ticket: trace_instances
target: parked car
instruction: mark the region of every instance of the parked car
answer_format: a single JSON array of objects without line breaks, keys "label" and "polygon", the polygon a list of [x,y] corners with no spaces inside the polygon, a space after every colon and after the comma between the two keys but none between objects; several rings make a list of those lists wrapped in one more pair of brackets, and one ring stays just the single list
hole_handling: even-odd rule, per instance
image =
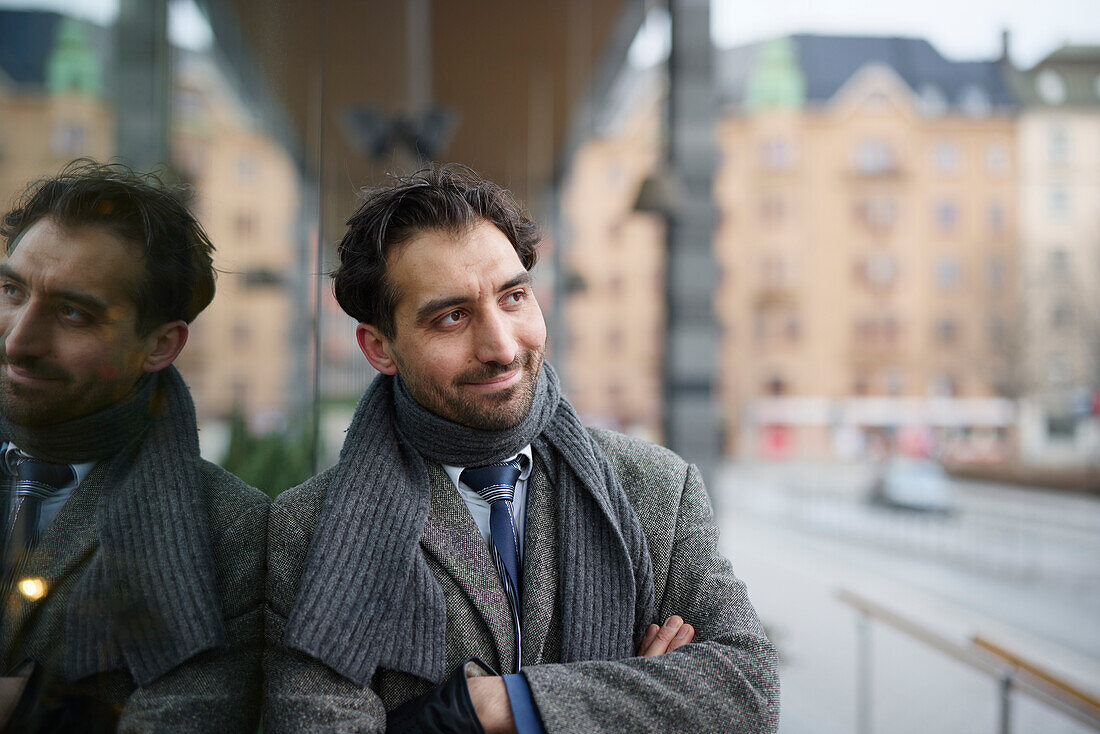
[{"label": "parked car", "polygon": [[872,503],[895,508],[942,514],[952,512],[953,502],[950,478],[938,462],[928,459],[894,458],[885,462],[876,474],[870,490],[870,499]]}]

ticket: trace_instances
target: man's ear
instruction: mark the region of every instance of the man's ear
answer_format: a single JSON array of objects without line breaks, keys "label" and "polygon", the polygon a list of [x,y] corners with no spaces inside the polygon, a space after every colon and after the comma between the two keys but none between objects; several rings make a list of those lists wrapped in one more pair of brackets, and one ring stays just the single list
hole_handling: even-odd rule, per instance
[{"label": "man's ear", "polygon": [[147,340],[152,346],[152,351],[148,353],[142,365],[143,370],[147,372],[155,372],[163,369],[172,364],[186,344],[189,333],[189,326],[185,321],[179,320],[160,325],[148,335]]},{"label": "man's ear", "polygon": [[376,327],[370,324],[360,322],[356,329],[356,337],[361,350],[368,361],[376,370],[387,375],[393,375],[397,373],[397,366],[389,352],[389,342]]}]

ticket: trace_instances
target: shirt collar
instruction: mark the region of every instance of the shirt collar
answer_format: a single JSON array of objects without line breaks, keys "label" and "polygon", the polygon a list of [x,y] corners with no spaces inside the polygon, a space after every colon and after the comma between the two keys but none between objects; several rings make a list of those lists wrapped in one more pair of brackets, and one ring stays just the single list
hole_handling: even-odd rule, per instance
[{"label": "shirt collar", "polygon": [[[514,455],[503,460],[510,461],[520,456],[526,457],[526,461],[521,462],[522,468],[519,480],[526,481],[531,474],[533,462],[533,453],[530,443]],[[462,472],[466,467],[459,467],[447,465],[442,465],[442,467],[457,489],[461,486],[460,477]]]},{"label": "shirt collar", "polygon": [[[28,456],[10,441],[0,445],[0,467],[5,472],[11,475],[15,474],[15,463],[19,456]],[[79,486],[90,472],[96,463],[95,461],[76,464],[70,464],[76,478],[69,486],[61,489]]]}]

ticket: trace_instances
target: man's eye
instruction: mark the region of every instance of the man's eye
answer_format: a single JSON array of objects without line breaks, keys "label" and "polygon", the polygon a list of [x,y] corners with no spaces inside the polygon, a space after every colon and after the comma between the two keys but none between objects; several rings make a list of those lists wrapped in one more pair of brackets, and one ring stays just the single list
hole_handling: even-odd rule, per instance
[{"label": "man's eye", "polygon": [[521,289],[508,294],[505,298],[506,302],[513,303],[520,303],[525,299],[526,295],[526,291]]},{"label": "man's eye", "polygon": [[22,293],[22,289],[13,283],[4,283],[0,285],[0,295],[9,300],[18,299]]},{"label": "man's eye", "polygon": [[71,305],[61,305],[58,309],[58,314],[64,321],[75,324],[85,324],[90,322],[89,316],[83,311]]},{"label": "man's eye", "polygon": [[439,323],[443,325],[452,325],[459,322],[463,316],[462,312],[456,310],[447,314],[440,319]]}]

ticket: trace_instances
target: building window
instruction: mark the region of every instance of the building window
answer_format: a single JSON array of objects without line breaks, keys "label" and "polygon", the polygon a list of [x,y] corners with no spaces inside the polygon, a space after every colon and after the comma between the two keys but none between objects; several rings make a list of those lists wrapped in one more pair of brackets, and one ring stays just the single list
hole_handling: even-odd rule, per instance
[{"label": "building window", "polygon": [[1051,216],[1059,219],[1064,218],[1069,214],[1070,204],[1068,191],[1064,185],[1056,184],[1051,187],[1049,191],[1049,211]]},{"label": "building window", "polygon": [[935,278],[938,288],[942,291],[948,292],[957,289],[961,282],[962,276],[962,268],[958,261],[951,257],[942,257],[936,262],[935,269]]},{"label": "building window", "polygon": [[952,318],[941,318],[935,323],[934,330],[934,334],[935,340],[940,346],[949,347],[956,345],[959,339],[960,328],[958,322]]},{"label": "building window", "polygon": [[246,240],[251,239],[254,233],[255,225],[254,218],[250,213],[244,212],[239,212],[235,218],[235,229],[237,240]]},{"label": "building window", "polygon": [[51,149],[54,155],[64,157],[80,155],[86,151],[87,128],[81,123],[68,121],[60,121],[54,126],[51,137]]},{"label": "building window", "polygon": [[1049,272],[1052,279],[1059,281],[1064,281],[1068,280],[1070,271],[1070,255],[1066,250],[1059,248],[1055,248],[1049,254]]},{"label": "building window", "polygon": [[896,200],[890,197],[876,196],[860,200],[856,205],[855,210],[857,219],[867,228],[875,232],[884,232],[892,228],[898,217],[898,205]]},{"label": "building window", "polygon": [[767,140],[762,142],[760,148],[761,163],[764,168],[775,170],[784,170],[794,167],[797,162],[797,149],[793,144],[781,138]]},{"label": "building window", "polygon": [[1053,353],[1048,355],[1047,364],[1047,377],[1049,382],[1056,384],[1061,384],[1070,380],[1072,370],[1069,357],[1063,353]]},{"label": "building window", "polygon": [[886,288],[892,285],[898,277],[899,267],[896,259],[893,255],[886,253],[877,253],[864,257],[857,261],[857,275],[863,283],[874,288]]},{"label": "building window", "polygon": [[900,334],[900,323],[896,316],[890,315],[884,316],[865,316],[858,319],[853,323],[853,330],[857,343],[863,347],[873,347],[877,346],[888,347],[894,345]]},{"label": "building window", "polygon": [[920,88],[918,105],[925,115],[933,117],[943,115],[947,110],[947,98],[939,87],[933,84],[927,83]]},{"label": "building window", "polygon": [[1061,299],[1054,306],[1051,313],[1051,325],[1052,329],[1061,331],[1067,329],[1072,325],[1073,315],[1072,309],[1070,304],[1067,300]]},{"label": "building window", "polygon": [[206,101],[202,93],[193,89],[183,88],[177,90],[174,96],[174,113],[181,122],[190,123],[199,123],[206,114]]},{"label": "building window", "polygon": [[938,172],[947,174],[956,173],[961,169],[961,157],[958,148],[954,143],[947,141],[942,141],[935,146],[933,155],[933,159],[935,167]]},{"label": "building window", "polygon": [[942,372],[933,376],[929,382],[928,391],[931,397],[954,397],[958,392],[958,383],[954,375],[946,372]]},{"label": "building window", "polygon": [[1070,144],[1068,131],[1064,125],[1060,124],[1053,124],[1048,129],[1048,159],[1051,164],[1062,165],[1068,163],[1070,152]]},{"label": "building window", "polygon": [[858,173],[865,175],[883,175],[896,172],[898,164],[894,150],[890,144],[881,140],[863,140],[857,146],[855,156],[855,166]]},{"label": "building window", "polygon": [[1000,144],[990,144],[986,149],[986,169],[990,174],[997,175],[1002,175],[1007,172],[1008,166],[1008,153],[1005,147]]},{"label": "building window", "polygon": [[1048,440],[1063,441],[1072,441],[1076,439],[1077,419],[1074,415],[1048,415],[1046,422],[1046,428]]},{"label": "building window", "polygon": [[1064,81],[1060,75],[1055,71],[1050,69],[1046,69],[1039,74],[1036,79],[1036,89],[1041,99],[1048,105],[1059,105],[1065,101],[1067,94],[1066,86]]},{"label": "building window", "polygon": [[884,379],[885,391],[888,395],[895,396],[903,393],[905,386],[905,378],[904,373],[899,367],[888,367],[884,373]]},{"label": "building window", "polygon": [[237,159],[236,172],[238,181],[242,183],[250,183],[256,178],[258,167],[255,159],[249,156],[242,156]]},{"label": "building window", "polygon": [[764,222],[768,224],[777,224],[782,222],[787,216],[787,206],[785,200],[780,195],[769,195],[764,197],[761,203],[761,217]]},{"label": "building window", "polygon": [[1004,233],[1006,226],[1005,207],[999,202],[995,201],[989,204],[988,212],[989,226],[994,235],[1000,235]]},{"label": "building window", "polygon": [[235,347],[246,347],[251,344],[252,338],[252,333],[251,326],[246,322],[235,322],[232,327],[231,333],[231,337]]},{"label": "building window", "polygon": [[995,348],[1003,346],[1006,341],[1008,332],[1006,322],[1003,316],[995,314],[990,317],[987,323],[987,331],[990,344]]},{"label": "building window", "polygon": [[936,223],[939,229],[944,232],[948,232],[954,229],[958,222],[959,216],[958,209],[954,202],[947,200],[942,200],[935,206],[935,217]]},{"label": "building window", "polygon": [[997,294],[1003,291],[1005,280],[1005,265],[1003,260],[1000,256],[995,255],[988,258],[986,274],[988,286],[991,292]]},{"label": "building window", "polygon": [[795,343],[801,338],[801,322],[798,316],[793,313],[787,316],[784,328],[784,335],[788,342]]},{"label": "building window", "polygon": [[986,90],[976,85],[968,85],[963,90],[960,96],[959,104],[964,113],[971,116],[984,116],[990,113],[992,106],[990,97]]},{"label": "building window", "polygon": [[788,270],[786,260],[778,256],[770,256],[763,259],[761,263],[761,274],[764,284],[772,287],[784,285],[788,279]]}]

